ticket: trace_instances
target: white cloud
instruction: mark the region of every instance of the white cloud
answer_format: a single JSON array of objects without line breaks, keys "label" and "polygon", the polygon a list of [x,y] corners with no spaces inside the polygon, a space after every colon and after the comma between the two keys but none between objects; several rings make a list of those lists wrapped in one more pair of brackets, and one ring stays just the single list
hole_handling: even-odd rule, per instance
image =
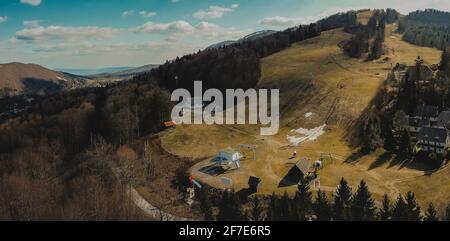
[{"label": "white cloud", "polygon": [[146,11],[140,11],[139,13],[142,17],[147,18],[153,17],[157,15],[157,14],[156,12]]},{"label": "white cloud", "polygon": [[15,36],[16,39],[30,42],[35,41],[78,41],[88,39],[110,39],[118,35],[122,30],[111,28],[105,28],[93,26],[78,27],[52,26],[45,27],[39,25],[39,22],[35,21],[25,21],[24,24],[25,28],[17,32]]},{"label": "white cloud", "polygon": [[286,27],[295,25],[300,23],[301,21],[301,19],[297,18],[291,18],[280,16],[276,16],[274,17],[268,17],[263,19],[259,21],[260,24],[268,26],[282,27]]},{"label": "white cloud", "polygon": [[148,22],[140,26],[130,29],[132,31],[138,33],[158,33],[162,34],[169,33],[188,33],[193,31],[194,27],[189,23],[183,20],[177,20],[179,21],[175,21],[167,23],[158,23]]},{"label": "white cloud", "polygon": [[42,0],[21,0],[19,1],[23,4],[27,4],[33,6],[39,6],[42,2]]},{"label": "white cloud", "polygon": [[36,28],[39,27],[40,21],[41,20],[33,20],[29,21],[24,21],[23,23],[24,27],[28,29],[32,28]]},{"label": "white cloud", "polygon": [[234,4],[230,7],[212,6],[211,6],[206,10],[199,10],[193,14],[193,17],[200,19],[215,19],[223,17],[226,13],[232,12],[240,6],[238,4]]},{"label": "white cloud", "polygon": [[131,16],[135,14],[135,11],[133,10],[128,10],[126,11],[125,11],[122,13],[122,17],[126,17]]},{"label": "white cloud", "polygon": [[315,22],[319,20],[337,13],[344,12],[346,12],[353,9],[335,8],[331,8],[319,14],[313,16],[299,17],[298,18],[294,17],[287,17],[281,16],[267,17],[259,21],[259,24],[276,27],[292,27],[296,25],[303,24],[307,24]]},{"label": "white cloud", "polygon": [[6,22],[8,18],[7,16],[0,16],[0,23]]}]

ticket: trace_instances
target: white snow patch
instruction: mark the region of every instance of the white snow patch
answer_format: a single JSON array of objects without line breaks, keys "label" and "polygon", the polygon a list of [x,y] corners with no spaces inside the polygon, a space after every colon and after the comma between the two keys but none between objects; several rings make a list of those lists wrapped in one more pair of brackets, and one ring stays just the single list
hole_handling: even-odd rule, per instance
[{"label": "white snow patch", "polygon": [[287,139],[292,145],[296,146],[306,141],[314,141],[318,139],[321,135],[325,134],[325,130],[326,124],[323,125],[312,129],[307,129],[301,128],[294,130],[290,131],[301,135],[302,136],[287,135]]},{"label": "white snow patch", "polygon": [[312,117],[313,113],[311,112],[306,113],[304,116],[306,117],[304,118],[308,118]]},{"label": "white snow patch", "polygon": [[57,76],[57,79],[60,80],[67,82],[68,80],[64,78]]}]

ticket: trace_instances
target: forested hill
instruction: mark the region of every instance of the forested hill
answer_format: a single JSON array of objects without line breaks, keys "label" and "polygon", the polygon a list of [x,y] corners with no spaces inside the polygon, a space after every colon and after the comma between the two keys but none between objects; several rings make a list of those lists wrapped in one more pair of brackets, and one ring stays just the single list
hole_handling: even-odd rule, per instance
[{"label": "forested hill", "polygon": [[416,11],[411,13],[400,20],[398,29],[403,35],[403,40],[413,44],[441,49],[447,48],[450,44],[450,13],[437,10],[429,9],[422,11]]},{"label": "forested hill", "polygon": [[408,20],[416,21],[427,24],[431,25],[442,26],[450,26],[450,12],[448,12],[432,9],[426,9],[428,10],[411,12],[406,18]]},{"label": "forested hill", "polygon": [[260,59],[289,47],[293,43],[320,35],[321,31],[350,26],[357,24],[357,12],[352,11],[334,15],[319,21],[313,24],[294,27],[262,38],[233,44],[225,47],[213,49],[206,49],[195,54],[191,54],[166,63],[150,73],[137,77],[136,80],[141,81],[146,81],[153,78],[158,81],[159,85],[163,88],[170,90],[181,88],[191,89],[193,85],[193,80],[202,80],[205,88],[216,88],[220,89],[233,88],[247,88],[254,87],[258,82],[260,75]]}]

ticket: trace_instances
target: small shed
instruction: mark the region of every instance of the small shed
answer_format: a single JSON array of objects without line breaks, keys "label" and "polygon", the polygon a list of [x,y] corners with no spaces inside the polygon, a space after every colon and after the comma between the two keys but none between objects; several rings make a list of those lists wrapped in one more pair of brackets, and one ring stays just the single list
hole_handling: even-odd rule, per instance
[{"label": "small shed", "polygon": [[231,163],[239,163],[242,158],[243,160],[243,156],[240,152],[230,149],[226,149],[220,151],[215,160],[218,164],[223,165],[227,165]]},{"label": "small shed", "polygon": [[301,175],[306,176],[310,173],[311,167],[311,163],[308,159],[304,158],[301,159],[301,160],[296,163],[296,166],[301,173]]},{"label": "small shed", "polygon": [[253,193],[259,192],[258,191],[259,187],[262,181],[260,178],[252,176],[251,175],[248,182],[249,188],[249,190]]},{"label": "small shed", "polygon": [[176,126],[176,122],[174,121],[166,121],[168,122],[164,122],[164,126],[167,128],[175,127]]}]

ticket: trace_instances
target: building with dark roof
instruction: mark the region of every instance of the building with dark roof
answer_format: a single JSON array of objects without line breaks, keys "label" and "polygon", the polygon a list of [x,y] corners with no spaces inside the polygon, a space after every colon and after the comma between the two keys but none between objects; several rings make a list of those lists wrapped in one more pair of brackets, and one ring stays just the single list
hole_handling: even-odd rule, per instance
[{"label": "building with dark roof", "polygon": [[428,119],[433,122],[434,120],[435,122],[439,114],[439,110],[438,107],[429,105],[424,105],[424,104],[417,107],[414,113],[414,118],[423,119]]},{"label": "building with dark roof", "polygon": [[443,127],[447,129],[450,129],[450,111],[444,111],[439,114],[439,115],[436,122],[436,126],[441,127]]},{"label": "building with dark roof", "polygon": [[417,137],[418,141],[416,147],[417,151],[434,152],[440,154],[444,154],[448,148],[450,142],[446,128],[436,127],[422,127]]},{"label": "building with dark roof", "polygon": [[420,132],[421,128],[426,127],[430,127],[431,125],[431,123],[429,119],[420,119],[412,117],[408,117],[408,120],[410,131],[412,134],[416,135]]}]

